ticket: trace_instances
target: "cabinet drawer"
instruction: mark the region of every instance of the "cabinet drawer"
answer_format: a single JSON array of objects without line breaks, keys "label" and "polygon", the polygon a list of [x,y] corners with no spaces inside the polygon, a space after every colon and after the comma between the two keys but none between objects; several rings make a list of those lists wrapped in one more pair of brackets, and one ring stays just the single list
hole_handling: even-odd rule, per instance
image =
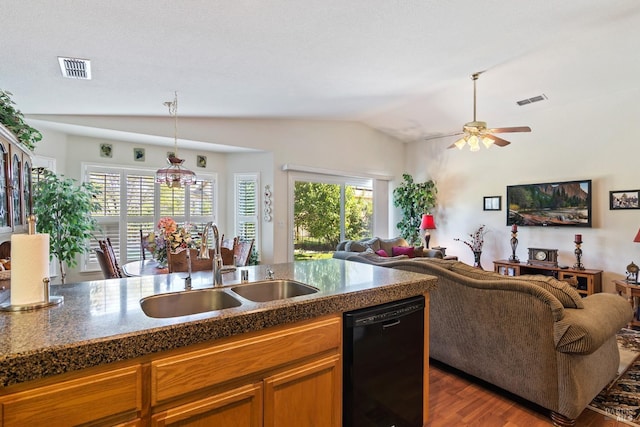
[{"label": "cabinet drawer", "polygon": [[134,366],[114,370],[109,372],[93,375],[48,386],[41,387],[5,396],[0,399],[3,413],[3,427],[34,425],[49,425],[57,423],[61,425],[75,425],[101,419],[110,416],[130,412],[141,411],[142,407],[141,388],[141,366]]},{"label": "cabinet drawer", "polygon": [[275,367],[334,348],[339,350],[341,335],[341,320],[339,316],[335,316],[297,326],[283,328],[229,341],[209,348],[169,357],[152,362],[151,371],[152,404],[154,405],[162,401],[233,379]]}]

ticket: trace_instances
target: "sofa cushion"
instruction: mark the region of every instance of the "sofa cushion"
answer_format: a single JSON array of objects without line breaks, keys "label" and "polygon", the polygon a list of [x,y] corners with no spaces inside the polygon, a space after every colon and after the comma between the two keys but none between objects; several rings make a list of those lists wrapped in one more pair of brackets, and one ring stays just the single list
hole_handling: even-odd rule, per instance
[{"label": "sofa cushion", "polygon": [[375,252],[380,249],[380,243],[378,238],[373,238],[369,239],[365,239],[357,241],[351,241],[347,242],[345,246],[345,250],[351,252],[363,252],[370,248]]},{"label": "sofa cushion", "polygon": [[410,258],[414,258],[415,256],[414,251],[414,247],[410,246],[396,246],[392,247],[392,255],[395,256],[402,255],[406,255]]},{"label": "sofa cushion", "polygon": [[575,288],[574,288],[566,282],[555,278],[541,275],[522,275],[517,277],[518,279],[527,280],[527,281],[543,288],[552,294],[562,303],[565,308],[575,308],[582,309],[584,306],[582,298]]},{"label": "sofa cushion", "polygon": [[554,277],[539,275],[506,276],[490,271],[486,271],[473,267],[461,262],[457,262],[451,268],[452,271],[462,274],[468,277],[480,280],[510,280],[514,279],[523,280],[540,287],[546,290],[559,300],[565,308],[585,308],[580,294],[566,282],[555,279]]},{"label": "sofa cushion", "polygon": [[375,255],[376,254],[382,257],[390,257],[384,249],[380,249],[377,251],[375,251]]},{"label": "sofa cushion", "polygon": [[378,239],[380,245],[379,249],[384,249],[388,254],[392,254],[392,248],[401,246],[408,247],[409,245],[405,239],[401,237],[394,237],[396,238],[384,239]]}]

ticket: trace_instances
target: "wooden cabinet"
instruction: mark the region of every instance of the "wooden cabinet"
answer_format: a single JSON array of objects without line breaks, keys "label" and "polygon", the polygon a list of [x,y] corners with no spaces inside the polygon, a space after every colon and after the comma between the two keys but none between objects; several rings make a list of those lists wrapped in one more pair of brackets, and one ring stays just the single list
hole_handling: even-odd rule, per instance
[{"label": "wooden cabinet", "polygon": [[265,389],[264,408],[264,427],[314,426],[341,427],[342,391],[340,387],[341,381],[341,373],[340,356],[334,355],[293,368],[269,377],[264,380]]},{"label": "wooden cabinet", "polygon": [[38,425],[77,425],[104,419],[103,425],[115,425],[119,422],[127,421],[124,425],[131,426],[140,415],[142,406],[141,369],[139,365],[135,365],[39,387],[0,397],[0,406],[2,410],[2,427]]},{"label": "wooden cabinet", "polygon": [[[153,426],[167,426],[178,422],[182,425],[196,425],[277,426],[310,425],[303,420],[314,420],[315,425],[340,427],[341,422],[341,316],[332,316],[222,341],[206,348],[151,361],[151,397]],[[206,424],[196,424],[196,420],[207,420]],[[233,424],[222,421],[234,419]]]},{"label": "wooden cabinet", "polygon": [[0,240],[9,240],[10,234],[14,232],[26,232],[26,217],[32,213],[33,200],[32,195],[32,165],[31,154],[16,138],[8,129],[0,124]]},{"label": "wooden cabinet", "polygon": [[166,410],[152,416],[151,421],[151,427],[186,426],[196,425],[201,426],[235,426],[262,427],[262,385],[258,383],[241,387]]},{"label": "wooden cabinet", "polygon": [[0,427],[54,424],[64,426],[87,424],[94,426],[207,426],[286,427],[296,425],[340,426],[342,409],[341,355],[342,315],[332,315],[321,318],[214,341],[187,349],[152,355],[113,367],[96,368],[65,375],[66,380],[46,379],[0,389]]},{"label": "wooden cabinet", "polygon": [[514,263],[507,260],[498,260],[494,262],[494,268],[495,272],[505,275],[514,276],[529,274],[540,274],[554,277],[560,280],[568,280],[575,278],[577,282],[577,292],[584,296],[602,292],[602,270],[595,270],[591,269],[579,270],[570,268],[562,269],[558,267],[550,266],[530,265],[526,263]]},{"label": "wooden cabinet", "polygon": [[630,327],[636,326],[640,326],[640,285],[635,283],[631,283],[625,280],[613,280],[614,284],[616,288],[616,292],[620,295],[627,298],[632,308],[633,312],[633,317],[631,321],[628,325]]}]

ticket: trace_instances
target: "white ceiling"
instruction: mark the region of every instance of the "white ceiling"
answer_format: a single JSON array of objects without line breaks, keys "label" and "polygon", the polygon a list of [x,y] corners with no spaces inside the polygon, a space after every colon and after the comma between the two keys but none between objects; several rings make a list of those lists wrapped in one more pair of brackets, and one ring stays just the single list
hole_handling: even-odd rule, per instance
[{"label": "white ceiling", "polygon": [[[568,105],[638,89],[640,26],[640,3],[636,0],[578,0],[556,1],[526,0],[159,0],[0,0],[3,18],[0,45],[0,89],[10,90],[19,109],[42,126],[53,122],[72,133],[131,139],[137,136],[82,124],[82,118],[74,117],[74,127],[65,126],[66,116],[169,116],[163,101],[172,100],[174,89],[179,92],[179,116],[230,118],[304,118],[358,121],[407,141],[453,132],[472,119],[472,72],[487,70],[478,80],[478,119],[487,121],[490,127],[533,125],[527,121],[528,110]],[[93,79],[89,81],[62,79],[57,56],[91,59]],[[516,100],[545,94],[549,100],[520,108]],[[513,141],[525,135],[517,134],[508,138]]]}]

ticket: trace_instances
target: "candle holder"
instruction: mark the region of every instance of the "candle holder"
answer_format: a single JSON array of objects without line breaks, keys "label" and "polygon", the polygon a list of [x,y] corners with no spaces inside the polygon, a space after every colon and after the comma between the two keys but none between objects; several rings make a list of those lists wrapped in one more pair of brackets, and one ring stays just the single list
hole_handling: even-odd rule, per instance
[{"label": "candle holder", "polygon": [[574,269],[579,270],[585,270],[585,268],[581,261],[582,252],[581,247],[582,241],[575,241],[576,248],[574,251],[574,253],[576,257],[576,262],[573,267]]},{"label": "candle holder", "polygon": [[517,235],[517,231],[512,230],[510,242],[512,250],[512,254],[510,258],[509,257],[509,261],[514,263],[518,263],[520,262],[516,254],[516,250],[518,243]]}]

